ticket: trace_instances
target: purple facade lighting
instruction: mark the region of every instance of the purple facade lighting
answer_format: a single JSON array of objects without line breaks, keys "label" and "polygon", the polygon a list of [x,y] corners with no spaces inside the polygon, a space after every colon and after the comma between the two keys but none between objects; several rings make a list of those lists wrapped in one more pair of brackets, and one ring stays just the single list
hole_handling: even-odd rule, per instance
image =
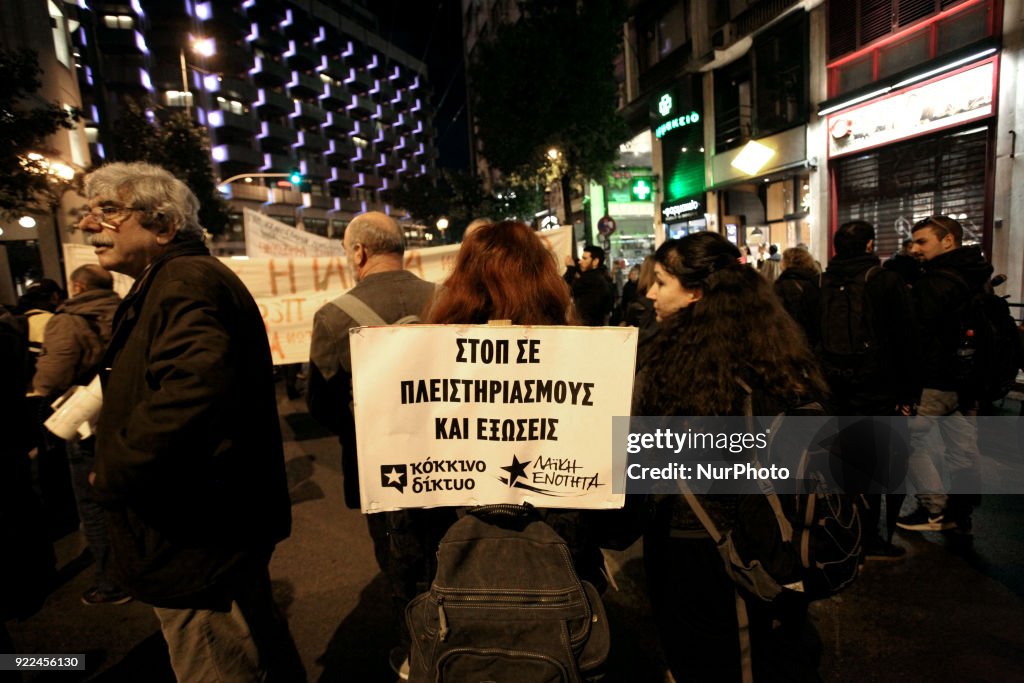
[{"label": "purple facade lighting", "polygon": [[374,86],[369,92],[370,95],[379,93],[380,91],[380,80],[378,79],[374,79]]},{"label": "purple facade lighting", "polygon": [[419,76],[418,75],[414,77],[414,79],[412,85],[410,85],[409,89],[412,90],[419,88],[420,84]]},{"label": "purple facade lighting", "polygon": [[78,5],[80,8],[88,10],[89,8],[86,2],[86,0],[78,0]]},{"label": "purple facade lighting", "polygon": [[[259,27],[256,22],[252,22],[250,28],[250,33],[246,36],[245,40],[248,42],[253,42],[259,38]],[[259,57],[256,58],[259,59]]]},{"label": "purple facade lighting", "polygon": [[254,7],[256,4],[256,0],[244,0],[246,1],[242,3],[242,8],[244,9],[248,9]]},{"label": "purple facade lighting", "polygon": [[[248,71],[250,75],[254,75],[260,73],[263,68],[263,58],[259,56],[254,56],[254,66]],[[262,95],[262,88],[260,92]]]},{"label": "purple facade lighting", "polygon": [[264,162],[263,166],[259,169],[262,171],[268,171],[272,170],[273,166],[270,153],[264,153],[263,158],[264,156]]},{"label": "purple facade lighting", "polygon": [[84,27],[79,29],[78,33],[79,37],[79,41],[83,47],[88,44],[86,31],[85,31]]},{"label": "purple facade lighting", "polygon": [[346,50],[341,53],[341,57],[344,58],[350,57],[354,54],[354,50],[353,43],[348,40]]},{"label": "purple facade lighting", "polygon": [[188,16],[193,17],[195,16],[192,2],[189,0],[185,0],[185,9]]},{"label": "purple facade lighting", "polygon": [[290,81],[286,84],[286,88],[290,89],[295,87],[299,85],[299,80],[298,71],[292,71],[292,76]]},{"label": "purple facade lighting", "polygon": [[400,102],[402,98],[402,94],[400,92],[396,92],[396,94],[394,98],[389,101],[390,104],[396,104]]},{"label": "purple facade lighting", "polygon": [[400,78],[400,70],[398,66],[396,65],[392,73],[388,78],[390,80],[395,80],[399,78]]},{"label": "purple facade lighting", "polygon": [[102,143],[97,143],[97,151],[99,156],[103,158],[105,158],[105,151],[104,147]]},{"label": "purple facade lighting", "polygon": [[328,60],[327,55],[321,55],[321,62],[319,66],[317,66],[315,70],[318,72],[325,72],[328,68]]},{"label": "purple facade lighting", "polygon": [[149,92],[153,92],[154,90],[150,76],[147,70],[143,68],[140,68],[140,81],[144,88]]},{"label": "purple facade lighting", "polygon": [[[361,213],[365,213],[367,210],[367,204],[365,200],[361,200]],[[360,180],[362,181],[363,177],[362,173],[361,175],[360,173]]]},{"label": "purple facade lighting", "polygon": [[350,159],[350,162],[354,162],[359,161],[364,159],[363,151],[363,147],[356,146],[356,152],[355,156]]},{"label": "purple facade lighting", "polygon": [[292,149],[302,147],[305,143],[305,133],[301,130],[297,130],[297,142],[291,145]]},{"label": "purple facade lighting", "polygon": [[318,31],[318,35],[313,39],[313,43],[317,44],[326,40],[326,32],[324,27],[320,26]]},{"label": "purple facade lighting", "polygon": [[217,76],[210,74],[203,77],[203,87],[209,92],[218,92],[220,87],[220,81]]},{"label": "purple facade lighting", "polygon": [[286,9],[286,17],[284,21],[279,25],[283,28],[292,25],[294,20],[293,13],[291,9]]},{"label": "purple facade lighting", "polygon": [[304,159],[299,160],[299,167],[300,171],[304,176],[308,174],[308,162]]},{"label": "purple facade lighting", "polygon": [[355,69],[350,67],[349,70],[349,76],[342,81],[347,84],[354,82],[356,78]]},{"label": "purple facade lighting", "polygon": [[411,113],[420,111],[421,109],[421,100],[417,97],[415,104],[410,110]]},{"label": "purple facade lighting", "polygon": [[424,154],[425,152],[424,144],[422,142],[420,143],[419,143],[417,151],[414,154],[414,156],[418,156]]},{"label": "purple facade lighting", "polygon": [[354,121],[354,126],[352,130],[347,134],[351,137],[360,135],[361,131],[361,121]]},{"label": "purple facade lighting", "polygon": [[226,162],[228,155],[226,145],[220,145],[213,148],[212,152],[212,156],[215,161],[220,162]]},{"label": "purple facade lighting", "polygon": [[91,120],[98,122],[99,120],[98,108],[94,103],[91,107]]},{"label": "purple facade lighting", "polygon": [[[296,45],[296,41],[292,40],[288,41],[289,46],[288,51],[284,52],[283,57],[288,58],[294,56],[296,53],[297,46]],[[284,24],[281,25],[284,26]]]},{"label": "purple facade lighting", "polygon": [[376,112],[371,115],[371,118],[376,119],[380,119],[382,116],[382,112],[381,105],[377,103],[376,108]]},{"label": "purple facade lighting", "polygon": [[422,175],[426,174],[426,166],[422,164],[420,166],[420,174]]},{"label": "purple facade lighting", "polygon": [[300,101],[296,100],[294,102],[294,110],[290,115],[289,113],[289,118],[296,118],[302,114]]},{"label": "purple facade lighting", "polygon": [[400,126],[404,124],[405,120],[404,115],[403,113],[399,113],[397,116],[397,120],[394,125],[395,127]]},{"label": "purple facade lighting", "polygon": [[377,68],[378,64],[378,56],[374,53],[371,58],[371,62],[366,66],[367,70],[371,70]]},{"label": "purple facade lighting", "polygon": [[195,17],[201,21],[206,21],[210,19],[212,15],[211,7],[209,1],[195,4]]},{"label": "purple facade lighting", "polygon": [[150,52],[146,42],[144,36],[139,32],[135,30],[135,41],[136,45],[141,52],[149,56]]},{"label": "purple facade lighting", "polygon": [[417,121],[417,123],[416,127],[413,131],[412,130],[413,134],[418,134],[423,132],[423,125],[422,121]]},{"label": "purple facade lighting", "polygon": [[334,206],[333,211],[341,212],[341,201],[340,197],[335,197],[333,198],[334,202]]},{"label": "purple facade lighting", "polygon": [[[256,107],[260,107],[266,105],[266,96],[265,92],[263,88],[259,88],[257,91],[257,98],[253,105]],[[258,57],[255,59],[259,59]]]},{"label": "purple facade lighting", "polygon": [[352,99],[351,104],[345,106],[346,110],[351,110],[358,106],[358,96],[354,95],[352,95]]},{"label": "purple facade lighting", "polygon": [[385,153],[380,153],[379,157],[380,161],[375,164],[375,168],[380,168],[387,165],[387,161]]},{"label": "purple facade lighting", "polygon": [[212,110],[209,114],[207,118],[209,125],[215,127],[220,127],[224,125],[224,119],[223,112],[219,110]]},{"label": "purple facade lighting", "polygon": [[85,68],[85,74],[86,80],[89,85],[94,85],[94,80],[91,68],[87,65]]},{"label": "purple facade lighting", "polygon": [[268,121],[261,121],[261,133],[257,135],[257,139],[260,140],[269,137]]},{"label": "purple facade lighting", "polygon": [[133,10],[137,16],[141,17],[145,17],[145,14],[138,0],[131,0],[130,4]]},{"label": "purple facade lighting", "polygon": [[207,125],[207,118],[206,111],[201,108],[197,108],[197,119],[201,125]]}]

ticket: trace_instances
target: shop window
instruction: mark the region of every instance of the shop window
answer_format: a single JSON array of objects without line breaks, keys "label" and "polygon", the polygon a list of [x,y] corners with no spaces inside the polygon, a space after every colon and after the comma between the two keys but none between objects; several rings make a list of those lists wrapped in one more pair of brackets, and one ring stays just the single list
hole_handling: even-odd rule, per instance
[{"label": "shop window", "polygon": [[191,92],[187,92],[174,90],[165,91],[165,102],[166,106],[175,107],[191,107],[193,103],[193,96]]},{"label": "shop window", "polygon": [[969,8],[937,23],[937,49],[939,54],[943,54],[985,38],[991,31],[991,3],[984,3],[975,7]]},{"label": "shop window", "polygon": [[216,99],[218,108],[223,111],[239,115],[245,114],[248,110],[243,103],[239,101],[218,96]]}]

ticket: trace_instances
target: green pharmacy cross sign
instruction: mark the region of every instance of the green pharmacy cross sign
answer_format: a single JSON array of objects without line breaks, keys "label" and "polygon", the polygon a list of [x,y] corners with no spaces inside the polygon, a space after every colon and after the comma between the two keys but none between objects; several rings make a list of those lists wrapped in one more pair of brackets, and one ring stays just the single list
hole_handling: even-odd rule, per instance
[{"label": "green pharmacy cross sign", "polygon": [[648,201],[653,191],[652,183],[650,178],[641,177],[634,179],[630,187],[630,194],[632,199],[636,201]]}]

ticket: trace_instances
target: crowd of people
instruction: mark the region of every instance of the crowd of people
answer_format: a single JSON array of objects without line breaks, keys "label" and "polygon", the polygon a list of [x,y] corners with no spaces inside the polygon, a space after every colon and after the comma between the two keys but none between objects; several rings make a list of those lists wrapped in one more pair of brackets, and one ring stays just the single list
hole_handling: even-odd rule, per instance
[{"label": "crowd of people", "polygon": [[[772,272],[748,266],[737,246],[712,231],[667,241],[628,274],[618,295],[602,249],[589,244],[563,273],[534,231],[524,223],[482,221],[466,234],[450,277],[438,287],[404,270],[404,238],[395,220],[371,211],[350,222],[343,243],[357,286],[320,309],[314,319],[306,395],[309,413],[338,436],[346,505],[360,508],[349,329],[370,324],[482,324],[500,319],[518,325],[632,325],[640,328],[633,402],[634,416],[715,416],[774,415],[814,400],[840,416],[942,415],[942,451],[928,438],[934,422],[911,423],[911,452],[900,456],[881,448],[868,457],[907,470],[919,507],[898,518],[902,497],[870,490],[861,502],[867,558],[900,559],[893,530],[971,532],[972,495],[949,495],[938,473],[947,469],[959,490],[977,491],[979,457],[972,415],[979,405],[949,374],[967,301],[993,272],[977,247],[963,246],[963,228],[953,219],[935,215],[916,224],[906,253],[882,263],[874,252],[874,228],[861,220],[836,228],[833,257],[824,273],[805,248],[792,248],[770,256]],[[271,597],[268,567],[275,545],[290,535],[291,520],[271,358],[260,311],[240,280],[205,248],[194,195],[178,180],[154,165],[114,163],[86,177],[87,210],[79,225],[100,262],[71,273],[71,297],[64,302],[51,285],[29,293],[19,317],[0,309],[5,393],[17,409],[4,414],[8,435],[40,420],[26,400],[26,389],[41,406],[99,374],[105,397],[91,436],[64,444],[82,528],[96,562],[94,584],[81,599],[88,604],[118,604],[133,599],[154,606],[178,680],[298,681],[306,678],[289,629]],[[640,511],[648,594],[670,670],[678,681],[740,680],[741,660],[734,586],[712,541],[681,495],[665,495],[627,505],[630,516]],[[452,507],[367,514],[368,532],[396,614],[431,584],[437,545],[458,514]],[[806,647],[806,604],[796,600],[781,607],[746,598],[756,680],[816,680],[813,648]],[[601,589],[605,584],[602,548],[623,543],[607,534],[615,525],[584,511],[544,511],[544,518],[567,542],[578,574]],[[49,448],[38,432],[23,439],[4,439],[0,531],[11,544],[31,532],[11,522],[31,506],[28,451]],[[46,543],[7,566],[0,587],[21,587],[15,596],[0,592],[0,618],[23,617],[39,606],[54,559]],[[738,513],[735,496],[709,496],[704,506],[721,527],[729,528]],[[861,325],[857,354],[844,349],[831,322],[841,314]],[[409,633],[400,627],[390,663],[400,677],[408,672]],[[132,276],[135,282],[123,301],[112,291],[110,271]],[[15,651],[9,640],[0,640],[0,651]],[[38,599],[23,587],[39,583]]]}]

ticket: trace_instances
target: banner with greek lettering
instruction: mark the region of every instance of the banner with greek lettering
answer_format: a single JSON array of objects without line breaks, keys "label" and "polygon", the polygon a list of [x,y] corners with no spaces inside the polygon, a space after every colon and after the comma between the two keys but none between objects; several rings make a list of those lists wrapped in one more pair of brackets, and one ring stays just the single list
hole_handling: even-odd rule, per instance
[{"label": "banner with greek lettering", "polygon": [[415,325],[359,328],[351,331],[354,406],[360,466],[360,489],[364,513],[410,508],[527,502],[538,507],[603,509],[622,507],[625,493],[613,491],[613,417],[629,415],[638,330],[630,327],[600,328],[507,326]]},{"label": "banner with greek lettering", "polygon": [[[343,255],[329,256],[266,258],[240,257],[222,257],[221,261],[240,277],[260,307],[267,329],[275,365],[308,362],[313,316],[320,307],[355,286],[354,276]],[[452,271],[461,244],[421,249],[413,249],[405,251],[405,268],[425,280],[441,284]],[[64,244],[66,278],[79,266],[98,262],[93,247],[83,244]],[[571,235],[567,226],[553,231],[537,233],[558,263],[570,252]],[[114,273],[116,290],[124,297],[134,280],[126,276]]]},{"label": "banner with greek lettering", "polygon": [[345,256],[342,240],[331,239],[298,229],[264,214],[245,208],[243,214],[246,254],[251,257],[288,257]]}]

